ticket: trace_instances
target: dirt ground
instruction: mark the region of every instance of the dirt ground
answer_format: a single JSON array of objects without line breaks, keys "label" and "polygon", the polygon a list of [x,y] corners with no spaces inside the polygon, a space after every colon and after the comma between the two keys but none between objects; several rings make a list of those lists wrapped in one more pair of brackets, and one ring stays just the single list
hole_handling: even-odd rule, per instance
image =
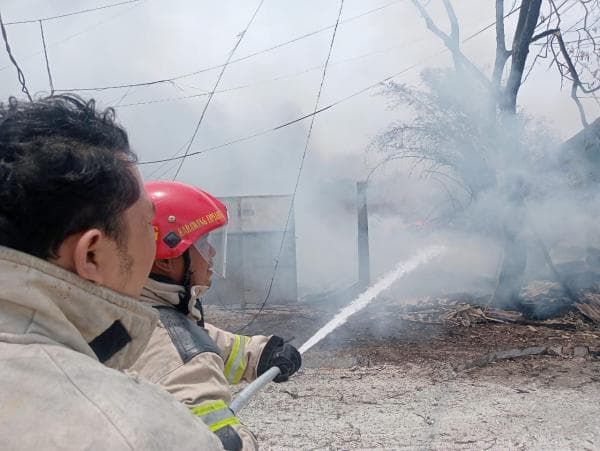
[{"label": "dirt ground", "polygon": [[[268,385],[239,416],[256,433],[263,449],[600,449],[600,330],[594,326],[571,318],[568,323],[521,325],[489,322],[478,324],[446,324],[406,319],[406,309],[391,302],[380,302],[352,318],[304,356],[304,368],[287,383]],[[273,333],[286,337],[299,346],[337,312],[337,307],[325,308],[314,306],[282,306],[265,310],[243,333]],[[208,306],[206,313],[210,322],[234,331],[254,317],[255,309],[243,312]]]}]

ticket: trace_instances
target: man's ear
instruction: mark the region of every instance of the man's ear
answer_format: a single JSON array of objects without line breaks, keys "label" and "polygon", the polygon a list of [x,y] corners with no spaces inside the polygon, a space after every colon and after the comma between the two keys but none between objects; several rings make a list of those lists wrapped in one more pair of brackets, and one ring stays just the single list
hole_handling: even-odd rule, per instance
[{"label": "man's ear", "polygon": [[102,285],[105,281],[104,269],[101,264],[103,258],[104,248],[108,243],[107,237],[98,229],[90,229],[80,235],[74,245],[72,253],[73,257],[73,270],[81,277],[94,283]]}]

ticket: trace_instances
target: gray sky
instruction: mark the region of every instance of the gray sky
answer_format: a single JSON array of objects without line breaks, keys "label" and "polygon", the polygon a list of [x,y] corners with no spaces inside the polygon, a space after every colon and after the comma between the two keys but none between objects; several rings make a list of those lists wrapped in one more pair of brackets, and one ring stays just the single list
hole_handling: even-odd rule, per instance
[{"label": "gray sky", "polygon": [[[137,3],[44,22],[55,88],[63,89],[133,83],[171,77],[222,63],[255,9],[257,2],[239,1],[143,0]],[[197,150],[261,131],[311,111],[314,102],[331,35],[331,29],[228,67],[218,89],[228,89],[285,76],[278,80],[215,95],[192,149]],[[391,6],[340,25],[320,103],[325,105],[419,62],[420,66],[396,79],[417,85],[419,69],[448,64],[448,54],[439,55],[440,43],[426,28],[409,0],[345,0],[342,21],[381,6]],[[289,191],[289,171],[294,172],[309,122],[305,121],[286,129],[186,161],[180,179],[190,181],[219,169],[241,170],[245,182],[238,187],[223,185],[206,177],[210,189],[232,193],[270,190]],[[310,148],[324,161],[361,154],[374,135],[400,113],[387,111],[386,101],[370,91],[317,117]],[[173,155],[189,139],[207,96],[184,100],[118,108],[119,118],[128,129],[142,161]],[[266,0],[234,56],[241,57],[335,23],[339,2],[335,0]],[[540,65],[520,94],[520,103],[530,114],[545,118],[565,138],[580,129],[576,111],[555,72]],[[211,89],[219,70],[213,70],[170,84],[88,93],[107,105],[120,101],[124,104],[192,95]],[[8,26],[9,37],[16,57],[23,68],[31,92],[48,91],[38,23]],[[56,15],[112,3],[95,1],[1,0],[4,22]],[[455,2],[464,37],[492,22],[494,14],[492,0],[462,0]],[[465,51],[482,69],[489,71],[493,58],[494,34],[492,28],[464,45]],[[0,97],[18,93],[15,72],[4,53],[0,51]],[[252,160],[271,160],[275,183],[264,186],[265,172],[252,165]],[[360,160],[344,169],[349,177],[360,176],[365,162]],[[443,12],[434,0],[432,11],[445,25]],[[592,116],[598,108],[588,101]],[[148,176],[157,166],[143,168]],[[306,73],[287,77],[309,69]]]},{"label": "gray sky", "polygon": [[[223,63],[255,9],[259,1],[143,0],[137,3],[43,22],[55,89],[66,89],[135,83],[172,77]],[[228,66],[218,89],[228,91],[214,95],[191,151],[196,151],[271,128],[312,111],[332,33],[331,29]],[[378,11],[344,22],[339,26],[319,105],[326,105],[418,63],[416,67],[395,80],[418,86],[420,69],[449,65],[450,61],[439,40],[428,31],[409,0],[345,0],[342,21],[382,6]],[[375,88],[317,116],[298,195],[300,206],[320,203],[328,182],[361,179],[368,173],[372,158],[364,154],[373,137],[404,112],[391,110]],[[290,193],[293,188],[310,121],[306,120],[282,130],[186,160],[178,180],[199,185],[218,195]],[[171,156],[184,146],[190,137],[207,97],[130,106],[134,103],[200,94],[211,89],[219,72],[218,68],[169,84],[81,93],[96,98],[103,106],[121,104],[117,111],[142,162]],[[339,5],[338,0],[266,0],[233,57],[242,57],[335,23]],[[565,139],[580,129],[578,116],[567,89],[561,89],[559,76],[545,62],[535,69],[519,96],[519,105],[532,115],[545,120]],[[49,91],[38,23],[7,26],[9,40],[32,93]],[[56,15],[117,2],[113,0],[0,0],[4,22],[10,22]],[[494,21],[493,0],[455,0],[464,38]],[[480,68],[489,73],[493,64],[494,34],[493,28],[464,44],[464,51]],[[332,217],[319,223],[321,240],[333,234],[345,236],[338,246],[332,245],[334,254],[353,257],[354,231],[340,232],[339,221],[353,220],[351,211],[348,218]],[[3,50],[0,54],[0,98],[20,93],[15,72]],[[142,166],[143,176],[171,178],[177,164]],[[311,221],[298,214],[300,240],[314,239],[315,230],[300,225]],[[440,0],[432,0],[430,9],[441,25],[447,24]],[[591,120],[600,113],[594,102],[586,101]],[[299,260],[310,261],[312,251],[299,247]],[[354,279],[352,263],[345,270],[347,280]]]}]

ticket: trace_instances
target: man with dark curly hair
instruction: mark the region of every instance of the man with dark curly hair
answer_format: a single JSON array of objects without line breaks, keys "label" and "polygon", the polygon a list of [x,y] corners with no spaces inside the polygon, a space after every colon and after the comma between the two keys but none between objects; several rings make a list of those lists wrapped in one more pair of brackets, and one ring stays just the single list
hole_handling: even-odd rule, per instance
[{"label": "man with dark curly hair", "polygon": [[112,110],[97,112],[93,101],[86,102],[74,95],[61,95],[21,103],[12,98],[0,107],[0,383],[0,440],[3,449],[157,449],[223,449],[216,437],[182,405],[161,389],[118,371],[129,367],[144,349],[157,321],[156,313],[137,301],[152,265],[155,249],[152,221],[154,214],[153,205],[145,193],[135,163],[137,155],[130,149],[126,132],[114,122]]}]

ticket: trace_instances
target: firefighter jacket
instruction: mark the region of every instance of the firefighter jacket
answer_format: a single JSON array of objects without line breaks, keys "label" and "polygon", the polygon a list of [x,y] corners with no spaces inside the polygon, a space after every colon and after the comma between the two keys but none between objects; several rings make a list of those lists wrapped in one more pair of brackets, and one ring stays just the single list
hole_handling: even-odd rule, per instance
[{"label": "firefighter jacket", "polygon": [[143,350],[156,323],[156,313],[135,300],[89,282],[51,263],[11,249],[0,247],[0,439],[2,449],[21,450],[41,449],[142,450],[189,449],[215,450],[223,448],[214,435],[171,396],[158,387],[118,371],[131,365]]},{"label": "firefighter jacket", "polygon": [[[257,369],[261,355],[271,336],[256,335],[250,336],[239,335],[221,329],[205,322],[203,327],[219,348],[224,362],[224,374],[230,384],[234,385],[242,381],[252,382],[257,376]],[[149,278],[142,292],[141,300],[152,305],[169,305],[174,306],[179,303],[179,293],[183,291],[183,287],[178,285],[160,282]],[[196,309],[189,317],[194,321],[200,319]]]},{"label": "firefighter jacket", "polygon": [[[152,382],[159,384],[190,408],[193,413],[202,419],[221,440],[226,449],[257,449],[258,445],[254,436],[239,420],[228,407],[231,401],[230,380],[225,374],[231,374],[237,378],[236,383],[245,374],[255,377],[257,361],[263,346],[246,346],[251,343],[252,338],[235,335],[206,324],[204,329],[174,308],[179,302],[179,293],[183,288],[177,285],[164,283],[149,279],[140,298],[143,302],[156,308],[160,316],[159,326],[155,329],[147,348],[131,369]],[[254,369],[249,369],[247,364],[254,365]],[[269,341],[266,336],[260,340]]]}]

